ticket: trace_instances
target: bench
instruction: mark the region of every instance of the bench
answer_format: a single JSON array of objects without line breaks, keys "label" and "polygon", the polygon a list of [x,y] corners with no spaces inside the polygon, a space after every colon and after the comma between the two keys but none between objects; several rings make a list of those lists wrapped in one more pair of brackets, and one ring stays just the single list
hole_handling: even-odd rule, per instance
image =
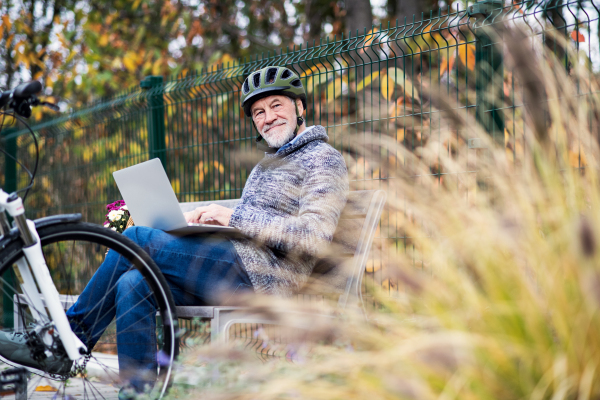
[{"label": "bench", "polygon": [[[387,196],[384,190],[350,191],[347,203],[341,215],[333,240],[331,254],[336,254],[319,260],[310,279],[317,284],[311,286],[314,294],[334,296],[338,297],[338,308],[342,313],[349,305],[358,306],[364,313],[364,306],[361,287],[365,269],[376,230]],[[256,323],[265,324],[276,323],[276,319],[266,319],[250,307],[210,306],[176,306],[177,317],[186,319],[197,318],[211,322],[211,341],[227,341],[229,337],[229,330],[235,323]],[[233,209],[240,199],[228,200],[180,203],[182,211],[189,211],[201,206],[216,204]],[[28,304],[23,295],[15,295],[15,307],[14,312],[15,330],[19,331],[23,329],[19,315],[22,306]],[[76,301],[77,296],[61,296],[64,307],[68,308]],[[304,313],[286,310],[279,310],[284,313],[300,315]],[[331,316],[320,315],[323,319]],[[320,314],[310,314],[318,318]]]},{"label": "bench", "polygon": [[[382,190],[350,191],[347,203],[341,215],[333,240],[331,253],[336,256],[321,259],[314,270],[310,280],[316,283],[310,286],[312,290],[309,294],[338,296],[338,310],[342,312],[349,306],[359,306],[363,313],[365,309],[362,294],[362,281],[375,234],[387,196],[386,192]],[[228,341],[229,331],[234,324],[241,323],[269,324],[277,323],[277,319],[265,319],[262,315],[251,308],[218,306],[179,306],[176,311],[179,318],[198,318],[210,321],[211,333],[211,341]],[[182,211],[190,211],[200,206],[216,204],[229,208],[234,208],[240,199],[229,200],[180,203]],[[288,309],[280,311],[284,313],[289,313]],[[320,315],[310,314],[316,318]],[[324,319],[329,316],[321,315]]]}]

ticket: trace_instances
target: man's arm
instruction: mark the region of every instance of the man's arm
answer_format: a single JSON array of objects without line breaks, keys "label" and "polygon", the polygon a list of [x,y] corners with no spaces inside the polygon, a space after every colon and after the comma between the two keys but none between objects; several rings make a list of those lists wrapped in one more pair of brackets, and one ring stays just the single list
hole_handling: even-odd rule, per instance
[{"label": "man's arm", "polygon": [[272,248],[286,252],[295,252],[303,254],[316,255],[332,240],[341,212],[346,202],[348,187],[348,180],[346,167],[342,156],[336,152],[336,156],[319,158],[315,161],[305,177],[302,192],[300,196],[299,213],[297,217],[284,217],[275,215],[247,204],[239,204],[233,211],[228,225],[236,228],[246,235]]}]

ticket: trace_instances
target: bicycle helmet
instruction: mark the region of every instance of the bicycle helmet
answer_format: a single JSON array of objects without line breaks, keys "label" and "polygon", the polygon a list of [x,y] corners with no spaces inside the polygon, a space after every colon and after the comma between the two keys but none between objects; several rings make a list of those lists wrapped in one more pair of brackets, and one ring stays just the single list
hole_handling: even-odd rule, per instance
[{"label": "bicycle helmet", "polygon": [[[305,110],[307,106],[306,99],[306,93],[300,79],[296,73],[286,67],[268,66],[249,75],[243,83],[241,93],[241,105],[247,117],[251,117],[251,106],[257,101],[263,98],[274,95],[284,95],[293,99],[300,99]],[[297,124],[296,131],[304,121],[296,105]],[[260,141],[263,137],[259,134],[255,141]]]}]

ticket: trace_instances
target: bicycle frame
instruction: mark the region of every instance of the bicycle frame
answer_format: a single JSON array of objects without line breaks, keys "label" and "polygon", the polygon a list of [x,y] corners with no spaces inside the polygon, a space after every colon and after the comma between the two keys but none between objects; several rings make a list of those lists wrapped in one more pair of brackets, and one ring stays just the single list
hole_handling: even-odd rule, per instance
[{"label": "bicycle frame", "polygon": [[[33,317],[39,322],[49,320],[46,308],[54,326],[69,358],[74,361],[83,358],[87,352],[87,348],[73,332],[59,298],[59,294],[53,282],[42,251],[40,239],[33,221],[26,219],[22,199],[15,194],[11,195],[0,189],[0,227],[4,235],[8,232],[9,227],[5,212],[9,214],[14,220],[24,244],[23,249],[25,257],[18,260],[16,264],[23,281],[21,288],[28,301]],[[36,280],[41,294],[36,287]]]}]

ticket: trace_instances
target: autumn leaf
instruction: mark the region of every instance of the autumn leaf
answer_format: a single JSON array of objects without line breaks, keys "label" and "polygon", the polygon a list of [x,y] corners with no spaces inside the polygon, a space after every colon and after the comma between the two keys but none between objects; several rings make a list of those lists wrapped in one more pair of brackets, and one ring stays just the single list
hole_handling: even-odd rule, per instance
[{"label": "autumn leaf", "polygon": [[159,75],[161,70],[162,61],[161,58],[158,58],[154,63],[152,67],[152,74],[155,75]]},{"label": "autumn leaf", "polygon": [[107,33],[103,33],[105,34],[102,34],[98,41],[98,45],[103,46],[101,47],[107,46],[109,40],[109,36]]},{"label": "autumn leaf", "polygon": [[299,76],[302,77],[306,77],[313,74],[321,71],[321,69],[326,71],[328,69],[322,64],[317,64],[309,68],[302,72],[303,73]]},{"label": "autumn leaf", "polygon": [[444,55],[442,55],[442,57],[440,65],[440,76],[444,74],[447,70],[449,74],[453,69],[456,57],[455,53],[453,50],[448,58]]},{"label": "autumn leaf", "polygon": [[305,86],[307,90],[308,94],[310,94],[313,92],[314,88],[313,76],[312,78],[312,76],[308,78],[305,83]]},{"label": "autumn leaf", "polygon": [[413,98],[420,101],[418,90],[413,86],[411,81],[405,77],[404,73],[401,69],[397,68],[389,68],[387,71],[387,77],[393,81],[404,89],[404,96],[406,97]]},{"label": "autumn leaf", "polygon": [[218,68],[222,65],[225,66],[229,63],[230,66],[233,65],[234,59],[233,57],[226,53],[225,53],[219,57],[212,65]]},{"label": "autumn leaf", "polygon": [[56,392],[59,390],[49,385],[40,385],[35,388],[36,393],[37,392]]},{"label": "autumn leaf", "polygon": [[8,38],[5,43],[5,48],[10,48],[12,41],[14,38],[14,34],[11,34]]},{"label": "autumn leaf", "polygon": [[382,78],[380,89],[383,96],[385,98],[389,101],[391,98],[394,92],[395,86],[395,81],[393,80],[388,76]]},{"label": "autumn leaf", "polygon": [[403,128],[398,128],[396,134],[396,140],[399,142],[403,142],[405,138],[405,129]]},{"label": "autumn leaf", "polygon": [[369,31],[365,37],[365,41],[363,44],[363,49],[360,50],[364,51],[364,47],[370,46],[378,35],[375,34],[378,32],[378,28],[375,27]]},{"label": "autumn leaf", "polygon": [[7,31],[11,31],[9,30],[12,28],[12,24],[10,20],[10,18],[8,14],[6,14],[2,16],[3,25],[5,26]]},{"label": "autumn leaf", "polygon": [[76,52],[72,50],[69,54],[67,58],[65,59],[64,64],[68,64],[71,60],[72,61],[75,56],[76,56],[77,52]]},{"label": "autumn leaf", "polygon": [[343,83],[341,78],[337,78],[328,85],[327,90],[327,99],[328,103],[330,103],[337,98],[342,94],[343,84]]},{"label": "autumn leaf", "polygon": [[128,51],[123,58],[123,63],[127,69],[128,70],[132,73],[134,73],[137,69],[137,57],[136,53],[132,51]]},{"label": "autumn leaf", "polygon": [[462,63],[470,70],[474,70],[475,66],[475,44],[467,44],[465,43],[458,46],[459,57]]},{"label": "autumn leaf", "polygon": [[573,30],[571,33],[571,37],[574,41],[579,43],[581,42],[585,42],[585,37],[581,32],[577,30]]},{"label": "autumn leaf", "polygon": [[366,77],[360,82],[358,83],[356,91],[360,91],[369,86],[372,82],[373,81],[378,78],[380,73],[379,71],[376,71]]},{"label": "autumn leaf", "polygon": [[224,171],[224,168],[222,164],[221,163],[217,161],[213,161],[213,165],[215,169],[216,169],[221,173],[225,172]]},{"label": "autumn leaf", "polygon": [[333,78],[333,72],[329,72],[324,65],[319,63],[307,69],[300,74],[300,78],[306,78],[305,86],[309,94],[313,92],[315,86],[322,84],[324,84],[328,81],[328,77]]},{"label": "autumn leaf", "polygon": [[365,267],[365,272],[370,273],[372,273],[380,270],[382,265],[382,261],[379,259],[369,259],[366,264]]}]

